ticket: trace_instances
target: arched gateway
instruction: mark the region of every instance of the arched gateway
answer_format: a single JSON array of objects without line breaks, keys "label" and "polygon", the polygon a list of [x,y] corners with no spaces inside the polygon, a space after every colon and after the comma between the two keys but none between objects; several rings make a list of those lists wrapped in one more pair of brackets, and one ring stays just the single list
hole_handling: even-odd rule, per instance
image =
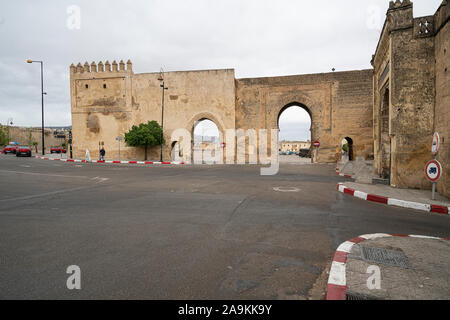
[{"label": "arched gateway", "polygon": [[[366,157],[373,153],[372,126],[373,119],[372,102],[372,70],[341,72],[323,74],[244,79],[235,79],[234,69],[196,71],[166,72],[164,81],[167,87],[164,114],[164,133],[163,160],[170,160],[174,155],[175,142],[183,140],[171,135],[182,131],[193,140],[195,123],[207,118],[216,124],[220,133],[224,162],[233,163],[237,160],[238,148],[235,139],[228,142],[230,132],[239,134],[247,145],[245,162],[263,161],[264,150],[258,146],[266,140],[268,154],[278,151],[278,139],[272,140],[272,129],[277,136],[279,115],[287,108],[296,104],[306,109],[311,116],[311,138],[322,143],[314,162],[334,162],[340,157],[342,136],[351,136],[354,141],[354,156]],[[126,65],[119,62],[120,68],[109,69],[89,67],[85,64],[71,67],[71,96],[74,157],[83,158],[86,149],[95,150],[99,141],[103,141],[109,158],[118,157],[116,137],[125,133],[134,125],[153,120],[160,121],[162,115],[159,73],[134,74],[130,60]],[[143,158],[143,150],[125,146],[121,151],[122,158],[135,159]],[[190,161],[190,153],[178,146],[177,155],[183,154],[185,161]],[[159,148],[150,151],[150,158],[159,159]]]}]

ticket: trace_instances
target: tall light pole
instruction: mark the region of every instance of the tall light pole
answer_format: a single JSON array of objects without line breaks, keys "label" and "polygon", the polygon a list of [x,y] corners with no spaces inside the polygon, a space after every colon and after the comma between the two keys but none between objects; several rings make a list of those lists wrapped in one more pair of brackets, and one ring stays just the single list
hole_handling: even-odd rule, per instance
[{"label": "tall light pole", "polygon": [[10,139],[10,128],[13,124],[13,118],[8,118],[7,122],[8,130],[8,141],[7,143],[9,144],[11,140]]},{"label": "tall light pole", "polygon": [[46,94],[43,90],[43,61],[34,61],[28,58],[27,63],[40,63],[41,65],[41,93],[42,113],[42,153],[44,156],[45,152],[45,143],[44,120],[44,95],[46,95]]},{"label": "tall light pole", "polygon": [[162,111],[161,130],[161,140],[160,159],[161,163],[163,160],[163,137],[164,117],[164,112],[165,90],[169,90],[167,89],[169,88],[165,87],[164,76],[163,78],[164,73],[162,68],[161,67],[160,74],[158,80],[162,82],[163,83],[159,86],[162,88]]}]

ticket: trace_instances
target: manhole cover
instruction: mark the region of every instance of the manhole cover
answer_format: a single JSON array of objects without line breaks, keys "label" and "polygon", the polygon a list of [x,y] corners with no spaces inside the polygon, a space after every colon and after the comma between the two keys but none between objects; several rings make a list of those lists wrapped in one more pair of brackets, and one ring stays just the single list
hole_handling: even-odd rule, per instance
[{"label": "manhole cover", "polygon": [[400,267],[409,269],[413,269],[407,257],[402,251],[390,250],[380,248],[364,246],[361,246],[361,251],[363,260],[373,263],[379,264],[383,264],[389,266]]},{"label": "manhole cover", "polygon": [[273,189],[274,191],[283,192],[299,192],[300,190],[299,188],[293,187],[274,187]]}]

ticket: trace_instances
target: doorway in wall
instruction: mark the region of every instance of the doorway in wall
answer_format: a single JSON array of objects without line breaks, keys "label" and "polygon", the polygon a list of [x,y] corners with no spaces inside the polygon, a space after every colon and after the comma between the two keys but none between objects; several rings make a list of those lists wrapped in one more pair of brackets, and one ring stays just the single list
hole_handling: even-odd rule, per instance
[{"label": "doorway in wall", "polygon": [[294,102],[285,106],[280,112],[278,119],[279,135],[278,139],[279,143],[278,149],[280,154],[280,162],[295,162],[300,160],[311,161],[311,135],[312,119],[308,108],[302,104]]}]

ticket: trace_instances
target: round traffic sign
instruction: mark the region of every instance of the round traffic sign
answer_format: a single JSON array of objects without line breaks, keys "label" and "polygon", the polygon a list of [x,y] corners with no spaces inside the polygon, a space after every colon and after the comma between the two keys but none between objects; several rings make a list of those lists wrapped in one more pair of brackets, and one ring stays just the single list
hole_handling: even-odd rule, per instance
[{"label": "round traffic sign", "polygon": [[318,141],[314,141],[313,144],[313,146],[317,148],[320,147],[320,142]]},{"label": "round traffic sign", "polygon": [[438,153],[440,145],[440,137],[438,132],[436,132],[433,137],[432,147],[432,151],[433,155],[436,155]]},{"label": "round traffic sign", "polygon": [[440,179],[442,171],[442,167],[440,163],[436,160],[431,160],[426,166],[425,170],[425,174],[427,178],[428,179],[432,182],[436,182]]}]

